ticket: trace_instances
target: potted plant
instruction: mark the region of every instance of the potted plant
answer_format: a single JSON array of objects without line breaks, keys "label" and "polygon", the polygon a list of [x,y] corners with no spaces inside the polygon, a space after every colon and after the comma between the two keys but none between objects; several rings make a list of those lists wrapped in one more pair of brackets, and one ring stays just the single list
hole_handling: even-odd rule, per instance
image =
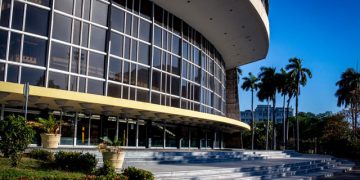
[{"label": "potted plant", "polygon": [[60,140],[61,135],[59,132],[60,123],[58,122],[56,122],[56,120],[53,115],[49,115],[48,119],[42,118],[38,118],[38,122],[32,124],[37,127],[38,127],[44,131],[45,132],[40,134],[41,138],[41,141],[43,148],[58,148],[58,147]]},{"label": "potted plant", "polygon": [[112,141],[107,137],[100,138],[103,142],[99,144],[99,149],[102,153],[103,157],[103,162],[109,161],[116,169],[121,169],[124,161],[125,153],[121,147],[119,146],[123,143],[122,142],[121,140],[116,140]]}]

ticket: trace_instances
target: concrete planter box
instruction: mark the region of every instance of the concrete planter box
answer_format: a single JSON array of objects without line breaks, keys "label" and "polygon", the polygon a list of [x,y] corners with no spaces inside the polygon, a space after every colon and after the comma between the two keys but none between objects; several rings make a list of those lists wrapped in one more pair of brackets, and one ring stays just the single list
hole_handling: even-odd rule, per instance
[{"label": "concrete planter box", "polygon": [[41,141],[43,149],[44,148],[58,148],[58,147],[60,140],[61,135],[59,134],[48,134],[44,133],[40,135],[41,137]]},{"label": "concrete planter box", "polygon": [[106,161],[110,161],[113,166],[117,169],[121,169],[124,161],[125,153],[126,152],[123,151],[119,152],[104,152],[102,153],[103,157],[103,158],[104,163]]}]

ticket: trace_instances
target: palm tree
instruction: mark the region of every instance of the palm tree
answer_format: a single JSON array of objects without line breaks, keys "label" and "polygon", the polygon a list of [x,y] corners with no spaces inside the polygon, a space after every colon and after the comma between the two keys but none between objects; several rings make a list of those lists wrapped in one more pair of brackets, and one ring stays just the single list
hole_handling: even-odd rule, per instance
[{"label": "palm tree", "polygon": [[290,73],[287,73],[287,81],[286,92],[288,97],[287,101],[286,112],[286,140],[285,144],[286,146],[288,141],[289,135],[289,112],[291,99],[294,97],[296,89],[296,85],[294,80],[291,76]]},{"label": "palm tree", "polygon": [[296,109],[296,115],[295,117],[296,121],[297,135],[296,133],[297,145],[297,151],[299,151],[300,147],[299,143],[300,139],[299,134],[299,123],[297,115],[298,115],[298,99],[300,91],[300,85],[305,86],[307,82],[307,77],[312,78],[312,74],[310,70],[309,69],[302,66],[302,60],[297,58],[292,58],[289,60],[289,64],[286,66],[286,70],[288,70],[291,77],[295,79],[294,80],[296,85],[295,95],[296,99],[296,105],[295,103]]},{"label": "palm tree", "polygon": [[255,122],[254,115],[254,111],[253,107],[254,101],[254,90],[255,92],[258,88],[258,83],[259,79],[250,72],[248,76],[243,78],[244,81],[241,87],[243,90],[248,91],[250,90],[251,92],[251,103],[252,121],[251,123],[252,127],[252,138],[251,145],[253,151],[254,149],[254,137],[255,125],[254,120]]},{"label": "palm tree", "polygon": [[357,119],[359,107],[359,93],[360,73],[356,72],[353,68],[348,68],[343,74],[342,72],[341,79],[335,84],[339,87],[335,95],[338,99],[337,104],[337,106],[341,107],[342,106],[348,107],[350,104],[350,110],[352,122],[352,126],[354,133],[354,137],[356,138],[355,134],[357,126]]},{"label": "palm tree", "polygon": [[[275,114],[276,100],[276,96],[278,84],[278,78],[276,74],[276,68],[266,67],[261,67],[261,71],[258,77],[262,81],[259,85],[259,90],[257,95],[258,95],[260,101],[266,100],[269,101],[269,100],[273,102],[272,112],[273,118],[272,116],[273,127],[272,131],[273,139],[273,149],[276,149],[276,141],[275,122]],[[267,137],[268,135],[268,130],[269,126],[268,124],[267,131]],[[268,142],[268,137],[267,140]]]}]

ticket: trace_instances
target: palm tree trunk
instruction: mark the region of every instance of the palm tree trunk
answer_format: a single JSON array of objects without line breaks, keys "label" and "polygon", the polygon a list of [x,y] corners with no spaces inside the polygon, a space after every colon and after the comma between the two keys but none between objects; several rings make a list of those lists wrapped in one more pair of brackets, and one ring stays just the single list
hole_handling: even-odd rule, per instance
[{"label": "palm tree trunk", "polygon": [[299,130],[299,126],[298,111],[298,103],[299,87],[299,82],[297,85],[296,100],[296,118],[295,116],[296,120],[296,129],[297,133],[296,131],[297,135],[297,150],[299,153],[300,146],[300,142],[299,144],[300,139]]},{"label": "palm tree trunk", "polygon": [[274,95],[273,98],[273,103],[272,114],[273,112],[272,116],[273,115],[272,120],[272,124],[273,130],[272,128],[273,142],[273,150],[276,150],[276,125],[275,127],[276,123],[276,116],[275,112],[276,108],[276,95]]},{"label": "palm tree trunk", "polygon": [[283,150],[287,149],[285,147],[286,139],[286,135],[285,137],[286,129],[285,131],[286,127],[286,123],[285,106],[286,97],[284,93],[283,98]]},{"label": "palm tree trunk", "polygon": [[255,125],[254,120],[255,122],[254,115],[253,105],[254,97],[253,90],[251,90],[252,96],[251,105],[252,119],[252,141],[251,146],[253,151],[254,149],[254,137]]},{"label": "palm tree trunk", "polygon": [[267,106],[268,104],[267,109],[267,119],[266,134],[266,150],[268,150],[269,135],[269,123],[270,115],[269,102],[269,98],[267,101]]},{"label": "palm tree trunk", "polygon": [[287,101],[286,117],[286,127],[287,125],[286,130],[286,145],[288,144],[289,136],[289,110],[291,98],[289,97]]}]

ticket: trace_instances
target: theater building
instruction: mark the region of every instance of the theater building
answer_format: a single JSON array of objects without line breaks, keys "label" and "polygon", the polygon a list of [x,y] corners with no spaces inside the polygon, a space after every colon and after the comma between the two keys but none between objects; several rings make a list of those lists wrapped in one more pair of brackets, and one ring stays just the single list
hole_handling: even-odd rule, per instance
[{"label": "theater building", "polygon": [[[24,98],[23,89],[25,82],[30,84],[27,119],[32,120],[53,114],[61,124],[61,139],[60,146],[69,147],[96,146],[102,137],[117,138],[123,140],[123,146],[130,148],[218,148],[234,147],[233,133],[249,130],[250,126],[240,120],[239,107],[237,66],[266,58],[269,45],[269,26],[267,14],[268,0],[85,0],[1,0],[0,25],[0,91],[1,119],[10,114],[24,115]],[[34,141],[34,145],[40,145],[38,134]]]}]

